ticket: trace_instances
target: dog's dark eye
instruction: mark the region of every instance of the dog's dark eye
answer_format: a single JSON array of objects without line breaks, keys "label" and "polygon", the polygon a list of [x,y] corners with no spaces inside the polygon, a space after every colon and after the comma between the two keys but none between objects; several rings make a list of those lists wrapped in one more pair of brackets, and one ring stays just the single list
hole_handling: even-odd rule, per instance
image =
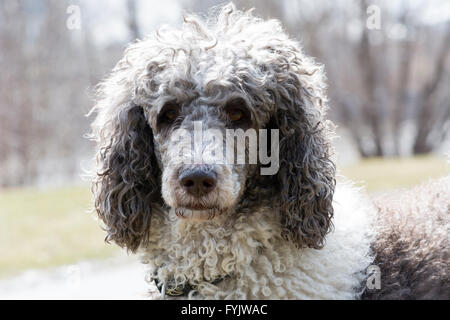
[{"label": "dog's dark eye", "polygon": [[176,120],[179,116],[179,106],[175,103],[169,103],[165,105],[164,106],[159,116],[158,123],[161,124],[170,124]]},{"label": "dog's dark eye", "polygon": [[174,109],[170,109],[166,111],[165,111],[163,115],[165,119],[172,121],[176,119],[178,115],[178,111]]},{"label": "dog's dark eye", "polygon": [[245,127],[249,125],[251,120],[249,111],[248,111],[246,102],[242,99],[236,99],[227,103],[225,110],[228,118],[233,125],[243,126]]},{"label": "dog's dark eye", "polygon": [[245,116],[242,110],[238,109],[233,109],[228,111],[228,115],[231,120],[235,122],[236,121],[242,120]]}]

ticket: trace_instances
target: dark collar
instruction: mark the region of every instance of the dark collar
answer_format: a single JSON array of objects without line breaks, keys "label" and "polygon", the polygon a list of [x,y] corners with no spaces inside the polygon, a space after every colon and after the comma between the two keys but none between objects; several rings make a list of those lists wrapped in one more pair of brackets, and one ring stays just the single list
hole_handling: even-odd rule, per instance
[{"label": "dark collar", "polygon": [[[182,286],[174,287],[174,281],[169,281],[168,283],[164,284],[163,282],[159,281],[157,277],[153,277],[153,281],[154,281],[156,286],[162,295],[167,295],[173,297],[177,297],[188,296],[189,292],[193,290],[197,290],[198,285],[194,285],[188,282]],[[220,277],[212,281],[204,281],[216,286],[218,284],[229,277],[227,274],[226,276]],[[165,288],[164,287],[165,284]]]}]

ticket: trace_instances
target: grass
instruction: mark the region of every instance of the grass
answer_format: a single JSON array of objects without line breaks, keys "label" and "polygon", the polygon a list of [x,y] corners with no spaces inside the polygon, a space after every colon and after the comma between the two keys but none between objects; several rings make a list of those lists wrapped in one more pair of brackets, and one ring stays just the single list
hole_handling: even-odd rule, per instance
[{"label": "grass", "polygon": [[71,188],[54,189],[42,191],[35,189],[19,189],[0,191],[0,277],[9,276],[30,268],[41,268],[72,263],[84,259],[109,257],[119,252],[118,248],[104,243],[104,233],[100,227],[100,223],[94,220],[94,215],[87,212],[91,203],[91,195],[88,187],[73,187]]},{"label": "grass", "polygon": [[[105,258],[118,254],[120,249],[116,246],[104,244],[104,233],[100,227],[100,222],[94,220],[94,215],[87,212],[91,203],[91,195],[88,187],[65,188],[42,190],[29,188],[25,189],[0,190],[0,277],[9,276],[30,268],[43,268],[73,263],[79,260]],[[442,176],[450,173],[450,164],[443,159],[430,156],[425,157],[376,159],[367,159],[355,165],[343,168],[339,173],[364,186],[371,192],[412,186],[430,178]]]},{"label": "grass", "polygon": [[354,165],[342,168],[339,173],[355,182],[359,185],[365,187],[368,192],[378,192],[388,190],[404,188],[410,187],[421,183],[430,179],[439,177],[450,174],[450,164],[444,157],[430,156],[416,156],[418,157],[392,158],[376,158],[366,159]]}]

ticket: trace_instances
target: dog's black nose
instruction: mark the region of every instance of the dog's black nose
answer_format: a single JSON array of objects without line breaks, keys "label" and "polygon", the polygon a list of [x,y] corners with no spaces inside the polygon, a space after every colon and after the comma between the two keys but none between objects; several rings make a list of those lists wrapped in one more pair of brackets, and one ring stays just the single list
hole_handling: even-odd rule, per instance
[{"label": "dog's black nose", "polygon": [[217,180],[217,176],[215,172],[211,170],[199,169],[189,170],[184,172],[180,174],[179,179],[181,185],[188,193],[197,197],[203,196],[207,194],[213,190],[216,186]]}]

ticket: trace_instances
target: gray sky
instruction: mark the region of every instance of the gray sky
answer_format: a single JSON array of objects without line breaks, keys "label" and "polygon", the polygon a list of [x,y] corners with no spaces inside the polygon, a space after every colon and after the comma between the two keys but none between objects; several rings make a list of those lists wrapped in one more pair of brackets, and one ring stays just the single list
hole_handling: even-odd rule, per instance
[{"label": "gray sky", "polygon": [[[126,42],[130,40],[128,30],[125,24],[126,9],[124,0],[99,0],[95,1],[81,0],[81,13],[88,18],[92,34],[96,42],[101,45],[116,41],[121,42]],[[139,23],[144,34],[149,33],[165,24],[174,25],[181,24],[182,20],[183,8],[190,7],[195,0],[138,0],[138,17]],[[380,3],[382,15],[385,9],[396,11],[402,11],[405,2],[415,11],[420,13],[419,19],[424,23],[429,24],[438,24],[446,21],[450,21],[450,0],[408,0],[406,1],[373,1],[375,4]],[[286,6],[290,7],[296,10],[301,9],[296,0],[287,0]],[[327,4],[329,0],[320,0],[312,3],[319,8]],[[349,4],[348,0],[338,0],[344,5]],[[224,1],[217,1],[218,4]]]}]

